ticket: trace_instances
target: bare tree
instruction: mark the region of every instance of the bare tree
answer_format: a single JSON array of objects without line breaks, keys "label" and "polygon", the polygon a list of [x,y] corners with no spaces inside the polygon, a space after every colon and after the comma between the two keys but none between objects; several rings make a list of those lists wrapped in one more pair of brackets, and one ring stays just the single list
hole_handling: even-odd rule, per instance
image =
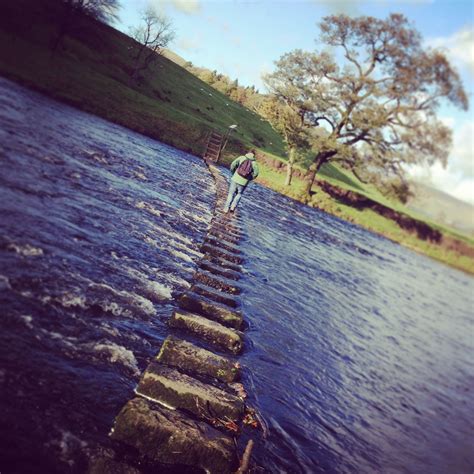
[{"label": "bare tree", "polygon": [[131,29],[131,34],[138,44],[134,51],[135,53],[133,57],[134,64],[131,76],[131,80],[137,80],[139,72],[145,71],[168,44],[174,39],[175,35],[171,21],[166,16],[156,13],[153,8],[149,7],[143,13],[141,19],[141,24],[137,27]]},{"label": "bare tree", "polygon": [[342,53],[343,66],[339,66],[332,55],[325,52],[310,53],[298,50],[285,54],[276,63],[276,71],[266,77],[267,85],[274,94],[304,116],[307,124],[320,130],[316,152],[309,170],[306,192],[308,197],[316,175],[323,164],[332,161],[342,161],[354,169],[362,164],[374,170],[379,169],[393,175],[403,176],[405,164],[440,162],[446,164],[451,142],[451,131],[437,117],[437,111],[443,99],[466,110],[468,106],[468,100],[459,76],[442,52],[423,48],[420,36],[403,15],[392,14],[385,20],[368,17],[350,18],[345,15],[325,17],[320,25],[323,41]]}]

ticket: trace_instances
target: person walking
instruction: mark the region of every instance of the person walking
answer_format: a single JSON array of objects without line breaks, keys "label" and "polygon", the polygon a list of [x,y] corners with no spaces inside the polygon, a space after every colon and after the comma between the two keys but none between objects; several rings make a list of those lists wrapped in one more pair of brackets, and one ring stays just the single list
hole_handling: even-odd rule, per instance
[{"label": "person walking", "polygon": [[254,150],[252,150],[244,155],[240,156],[233,161],[230,166],[230,169],[233,174],[230,181],[229,190],[226,202],[224,208],[224,213],[234,212],[249,182],[255,179],[259,173],[259,169]]}]

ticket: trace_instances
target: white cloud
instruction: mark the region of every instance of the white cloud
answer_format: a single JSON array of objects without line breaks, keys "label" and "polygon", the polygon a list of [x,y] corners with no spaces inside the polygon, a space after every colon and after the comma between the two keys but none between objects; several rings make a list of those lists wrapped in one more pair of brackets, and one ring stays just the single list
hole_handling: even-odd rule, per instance
[{"label": "white cloud", "polygon": [[[366,0],[313,0],[314,3],[327,7],[331,13],[336,13],[334,14],[343,13],[352,16],[361,14],[362,8]],[[419,4],[423,5],[428,4],[432,4],[435,0],[372,0],[376,3],[394,6],[401,4],[405,5],[410,4],[416,5]]]},{"label": "white cloud", "polygon": [[170,7],[187,14],[194,14],[198,13],[201,9],[201,5],[200,0],[148,0],[148,3],[159,12],[163,12]]},{"label": "white cloud", "polygon": [[474,74],[474,26],[470,25],[456,32],[450,36],[433,38],[426,40],[429,47],[444,49],[451,60],[460,67],[466,67],[473,76]]},{"label": "white cloud", "polygon": [[[461,200],[474,204],[474,150],[473,146],[474,126],[474,120],[467,120],[459,126],[454,128],[453,139],[453,147],[451,151],[446,169],[443,168],[441,164],[437,163],[431,167],[423,166],[414,166],[410,168],[409,173],[413,179],[427,183]],[[450,125],[454,123],[453,118],[444,118],[443,122]]]},{"label": "white cloud", "polygon": [[199,0],[168,0],[176,9],[182,12],[189,14],[193,14],[198,13],[201,9],[201,5]]}]

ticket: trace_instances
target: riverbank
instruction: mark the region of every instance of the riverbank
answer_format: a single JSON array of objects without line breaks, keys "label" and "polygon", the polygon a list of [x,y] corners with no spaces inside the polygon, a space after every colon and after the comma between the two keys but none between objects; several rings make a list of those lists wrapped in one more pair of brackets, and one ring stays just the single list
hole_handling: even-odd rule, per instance
[{"label": "riverbank", "polygon": [[[382,205],[373,201],[367,206],[358,206],[342,196],[336,197],[334,193],[334,187],[328,186],[327,182],[321,181],[312,188],[314,193],[309,205],[324,211],[383,236],[410,249],[470,274],[474,274],[474,246],[471,239],[444,228],[415,219],[406,214],[400,213],[387,207],[394,215],[387,217],[381,209]],[[267,165],[263,164],[261,170],[260,183],[278,192],[303,203],[303,192],[304,182],[300,177],[293,178],[293,184],[290,188],[284,185],[285,175]],[[396,219],[401,215],[405,222]],[[347,190],[342,195],[349,193],[357,194]]]},{"label": "riverbank", "polygon": [[[211,129],[225,131],[230,124],[238,123],[238,127],[231,135],[222,163],[227,163],[238,154],[250,147],[258,148],[260,154],[269,158],[264,161],[259,182],[289,197],[302,201],[303,176],[295,176],[291,187],[284,186],[284,163],[281,158],[285,152],[282,139],[262,118],[231,100],[168,59],[160,56],[136,83],[130,80],[131,50],[135,44],[132,39],[116,30],[84,16],[63,39],[59,49],[53,53],[50,46],[56,34],[54,20],[58,3],[52,1],[40,6],[29,0],[21,0],[7,7],[0,21],[0,74],[64,102],[198,156],[202,154],[207,134]],[[389,201],[374,190],[368,191],[363,185],[333,166],[328,166],[320,172],[322,181],[315,184],[310,205],[357,224],[454,267],[474,274],[474,240],[421,218],[397,203]],[[337,188],[362,196],[366,203],[360,206]],[[428,227],[434,231],[420,234],[417,230],[421,226]],[[400,225],[401,220],[410,223],[404,226]]]}]

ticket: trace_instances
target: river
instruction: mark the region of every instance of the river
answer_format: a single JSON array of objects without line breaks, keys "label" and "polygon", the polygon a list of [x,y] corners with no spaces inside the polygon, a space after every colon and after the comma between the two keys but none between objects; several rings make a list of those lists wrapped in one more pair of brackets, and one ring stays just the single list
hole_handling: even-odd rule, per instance
[{"label": "river", "polygon": [[[198,249],[211,219],[215,196],[214,184],[204,164],[199,159],[0,79],[0,308],[0,472],[84,472],[90,458],[107,448],[107,434],[117,413],[131,395],[141,373],[168,333],[166,322],[175,304],[173,297],[187,288],[200,254]],[[241,360],[250,401],[261,413],[267,431],[255,448],[255,460],[269,472],[326,473],[380,472],[393,473],[471,473],[474,467],[473,332],[473,279],[351,224],[299,204],[260,186],[251,186],[243,199],[241,213],[246,236],[241,246],[245,256],[242,301],[248,325],[246,350]]]}]

